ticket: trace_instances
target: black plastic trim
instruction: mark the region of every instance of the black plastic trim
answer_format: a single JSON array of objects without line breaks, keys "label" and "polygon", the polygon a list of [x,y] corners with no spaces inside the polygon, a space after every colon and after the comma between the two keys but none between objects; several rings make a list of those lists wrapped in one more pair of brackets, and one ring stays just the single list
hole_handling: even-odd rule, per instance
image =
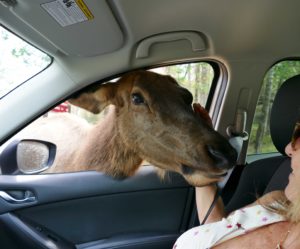
[{"label": "black plastic trim", "polygon": [[9,240],[4,241],[4,238],[0,239],[1,248],[15,248],[38,249],[74,249],[76,246],[68,242],[58,237],[58,236],[47,230],[38,226],[36,226],[32,223],[25,222],[18,217],[12,214],[8,213],[6,214],[0,215],[1,230],[5,229],[6,234],[8,233],[10,238],[15,237],[18,239],[7,241]]},{"label": "black plastic trim", "polygon": [[134,249],[164,249],[162,248],[171,249],[179,235],[177,234],[151,234],[144,233],[146,234],[135,234],[123,236],[117,236],[112,238],[81,244],[76,246],[77,249],[123,249],[127,248]]}]

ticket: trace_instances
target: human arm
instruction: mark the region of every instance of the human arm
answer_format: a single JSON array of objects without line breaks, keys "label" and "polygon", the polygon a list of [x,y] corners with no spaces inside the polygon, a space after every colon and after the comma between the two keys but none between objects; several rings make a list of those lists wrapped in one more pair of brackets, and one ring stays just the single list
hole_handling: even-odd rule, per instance
[{"label": "human arm", "polygon": [[[204,220],[207,213],[214,199],[215,194],[217,190],[217,188],[215,184],[214,184],[202,187],[195,187],[196,197],[196,202],[198,214],[198,216],[200,223]],[[222,201],[221,197],[219,197],[205,223],[209,223],[220,220],[221,219],[225,216],[224,205]],[[212,121],[210,117],[208,112],[198,103],[194,103],[193,106],[194,112],[207,122],[208,125],[212,127]]]},{"label": "human arm", "polygon": [[[201,187],[197,187],[195,188],[196,196],[196,202],[198,214],[198,216],[200,223],[203,221],[213,201],[217,189],[216,185],[209,185],[207,186]],[[213,208],[205,223],[211,223],[220,220],[224,217],[225,217],[225,211],[223,202],[220,196],[218,199]]]}]

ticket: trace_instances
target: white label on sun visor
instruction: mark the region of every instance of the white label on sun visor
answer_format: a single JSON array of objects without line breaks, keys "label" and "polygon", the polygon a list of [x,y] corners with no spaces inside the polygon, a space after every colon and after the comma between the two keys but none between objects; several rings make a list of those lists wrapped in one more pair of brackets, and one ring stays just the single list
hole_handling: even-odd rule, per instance
[{"label": "white label on sun visor", "polygon": [[56,0],[54,1],[42,4],[41,3],[41,7],[47,11],[62,27],[68,26],[74,24],[93,19],[94,17],[88,8],[83,1],[84,0]]}]

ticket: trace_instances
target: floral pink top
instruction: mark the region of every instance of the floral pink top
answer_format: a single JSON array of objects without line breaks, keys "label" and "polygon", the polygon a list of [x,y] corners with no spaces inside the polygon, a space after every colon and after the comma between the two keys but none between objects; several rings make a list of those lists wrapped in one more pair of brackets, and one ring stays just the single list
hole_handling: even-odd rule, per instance
[{"label": "floral pink top", "polygon": [[220,221],[196,227],[191,229],[187,231],[178,238],[173,248],[174,249],[208,249],[221,243],[232,238],[242,235],[252,230],[256,229],[260,227],[285,220],[284,216],[269,211],[259,204],[254,206],[248,207],[243,209],[239,209],[226,218],[224,218]]}]

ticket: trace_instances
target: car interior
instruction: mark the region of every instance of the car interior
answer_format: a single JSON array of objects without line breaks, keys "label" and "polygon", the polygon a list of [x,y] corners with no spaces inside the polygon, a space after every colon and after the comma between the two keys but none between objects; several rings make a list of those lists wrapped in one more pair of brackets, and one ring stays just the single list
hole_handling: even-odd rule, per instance
[{"label": "car interior", "polygon": [[[21,141],[26,147],[39,142],[40,150],[24,150],[26,157],[42,163],[41,168],[26,173],[27,160],[23,170],[17,158],[17,149],[23,129],[35,121],[53,114],[52,110],[82,112],[66,104],[69,99],[86,90],[120,78],[126,73],[140,70],[177,75],[179,84],[196,88],[189,81],[202,82],[196,72],[196,67],[210,84],[201,90],[198,97],[194,97],[209,113],[215,130],[228,140],[238,153],[236,164],[218,184],[227,214],[248,204],[264,194],[274,190],[283,190],[287,184],[290,171],[290,160],[285,153],[285,146],[289,143],[295,123],[299,115],[300,72],[299,59],[300,52],[299,13],[300,1],[263,1],[151,0],[110,0],[104,1],[82,0],[40,0],[34,1],[0,0],[0,27],[7,31],[0,31],[0,69],[0,248],[15,249],[67,249],[71,248],[84,249],[172,249],[175,241],[182,233],[199,224],[195,202],[195,189],[179,173],[169,171],[163,179],[158,175],[156,166],[146,162],[132,177],[117,179],[95,170],[49,174],[44,172],[53,164],[56,145],[45,139],[41,142],[32,136]],[[41,68],[15,85],[8,81],[5,74],[21,75],[21,71],[14,64],[8,69],[2,69],[9,61],[4,52],[22,60],[26,73],[42,63],[34,61],[31,65],[27,59],[37,53],[24,46],[19,50],[10,50],[5,40],[9,41],[5,32],[10,32],[41,52],[40,58],[45,62]],[[271,137],[258,139],[258,127],[264,127]],[[274,98],[263,99],[272,92]],[[207,73],[208,66],[213,73]],[[197,62],[204,66],[197,67]],[[267,149],[256,149],[262,146]]]},{"label": "car interior", "polygon": [[[273,142],[277,149],[282,155],[263,159],[249,163],[241,175],[237,188],[229,203],[226,206],[226,211],[230,213],[232,211],[247,205],[255,201],[257,197],[272,191],[284,189],[288,182],[288,177],[291,171],[290,164],[290,158],[285,155],[285,146],[289,143],[292,132],[298,117],[293,114],[298,113],[299,99],[297,98],[300,87],[299,81],[300,77],[298,74],[284,82],[278,91],[275,97],[271,113],[270,122],[270,129]],[[284,116],[284,122],[280,121]]]}]

